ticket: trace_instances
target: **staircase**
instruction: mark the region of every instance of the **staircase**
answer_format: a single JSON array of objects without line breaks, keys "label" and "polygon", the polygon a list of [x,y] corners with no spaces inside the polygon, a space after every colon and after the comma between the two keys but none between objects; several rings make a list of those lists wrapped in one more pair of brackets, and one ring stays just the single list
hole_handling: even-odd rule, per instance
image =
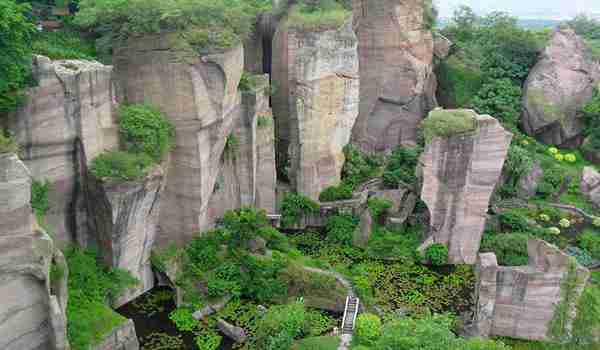
[{"label": "staircase", "polygon": [[346,299],[346,302],[344,314],[342,322],[342,334],[347,334],[352,335],[357,315],[359,311],[359,302],[360,304],[359,298],[351,294],[349,294]]}]

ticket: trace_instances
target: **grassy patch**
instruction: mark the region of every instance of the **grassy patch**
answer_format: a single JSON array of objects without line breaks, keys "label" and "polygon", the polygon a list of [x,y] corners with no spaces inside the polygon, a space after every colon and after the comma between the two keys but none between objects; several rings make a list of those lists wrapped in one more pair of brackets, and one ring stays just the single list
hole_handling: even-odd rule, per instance
[{"label": "grassy patch", "polygon": [[141,179],[146,175],[149,168],[153,163],[152,158],[143,153],[137,154],[130,153],[119,151],[113,151],[101,154],[92,161],[92,165],[90,169],[91,173],[97,178],[102,179],[110,179],[120,181],[131,181]]},{"label": "grassy patch", "polygon": [[320,337],[308,338],[298,341],[292,348],[292,350],[337,350],[340,342],[340,338],[331,336],[322,336]]},{"label": "grassy patch", "polygon": [[324,0],[318,1],[306,0],[302,0],[295,6],[293,6],[288,16],[288,24],[297,28],[314,30],[319,29],[323,30],[339,27],[353,14],[348,10],[341,4],[334,0]]},{"label": "grassy patch", "polygon": [[18,151],[18,146],[14,140],[11,136],[5,136],[1,128],[0,130],[0,154],[5,153],[14,153]]},{"label": "grassy patch", "polygon": [[430,112],[428,117],[423,122],[424,135],[427,140],[431,140],[435,137],[449,137],[455,135],[467,133],[475,131],[477,126],[474,112],[466,110],[444,110],[438,109]]},{"label": "grassy patch", "polygon": [[79,32],[72,30],[60,30],[58,31],[45,31],[36,35],[32,43],[33,53],[46,56],[53,60],[66,59],[73,59],[96,60],[96,50],[94,44],[89,42],[82,38]]}]

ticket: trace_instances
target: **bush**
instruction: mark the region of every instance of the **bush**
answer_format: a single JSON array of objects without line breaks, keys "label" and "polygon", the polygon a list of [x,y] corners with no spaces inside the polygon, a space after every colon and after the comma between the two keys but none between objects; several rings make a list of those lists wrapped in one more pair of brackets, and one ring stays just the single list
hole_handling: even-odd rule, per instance
[{"label": "bush", "polygon": [[345,162],[342,171],[342,176],[343,182],[351,186],[353,190],[359,185],[374,177],[378,176],[381,167],[383,162],[381,157],[365,154],[353,145],[350,144],[344,147]]},{"label": "bush", "polygon": [[367,205],[371,215],[376,221],[381,219],[381,216],[387,212],[393,205],[391,201],[385,198],[374,197],[370,197],[367,202]]},{"label": "bush", "polygon": [[420,228],[414,228],[408,229],[403,232],[394,232],[378,226],[374,230],[368,243],[367,250],[370,256],[377,258],[388,258],[405,259],[412,262],[416,257],[417,249],[421,242],[422,233]]},{"label": "bush", "polygon": [[380,337],[382,330],[382,323],[380,318],[376,315],[367,313],[363,313],[358,316],[356,320],[355,332],[359,342],[363,344],[369,344],[373,343],[376,339]]},{"label": "bush", "polygon": [[306,29],[325,29],[338,27],[342,25],[346,19],[351,16],[351,11],[349,11],[339,2],[335,0],[300,0],[297,5],[289,14],[289,23],[294,26]]},{"label": "bush", "polygon": [[151,157],[156,162],[160,161],[169,150],[171,146],[174,135],[174,126],[159,110],[147,105],[130,105],[128,106],[122,106],[119,110],[119,125],[121,134],[127,151],[133,153],[144,153]]},{"label": "bush", "polygon": [[265,226],[267,227],[260,228],[258,232],[259,236],[266,240],[267,244],[267,247],[271,249],[275,249],[283,252],[287,252],[291,250],[291,246],[288,237],[284,234],[279,231],[275,228],[270,226]]},{"label": "bush", "polygon": [[338,214],[328,218],[326,224],[327,238],[333,242],[341,244],[351,244],[353,238],[354,232],[358,226],[359,220],[355,217],[350,214]]},{"label": "bush", "polygon": [[448,263],[448,248],[444,245],[439,243],[435,243],[426,248],[425,253],[425,259],[433,265],[438,266],[444,265]]},{"label": "bush", "polygon": [[455,111],[437,109],[430,112],[428,117],[422,122],[425,138],[429,141],[436,137],[441,137],[443,138],[475,131],[477,126],[476,123],[475,114],[470,111],[455,110]]},{"label": "bush", "polygon": [[529,235],[524,233],[513,233],[503,234],[485,233],[481,245],[481,252],[492,252],[496,254],[499,265],[508,266],[520,266],[527,265],[529,260],[527,247]]},{"label": "bush", "polygon": [[472,59],[467,59],[461,55],[456,54],[451,56],[440,63],[436,70],[436,74],[439,81],[439,87],[438,92],[440,95],[440,103],[449,108],[463,108],[471,106],[471,101],[480,89],[484,79],[481,71],[476,62],[472,62]]},{"label": "bush", "polygon": [[222,338],[219,334],[213,331],[203,331],[196,335],[194,339],[198,349],[207,350],[217,350],[221,344]]},{"label": "bush", "polygon": [[120,181],[129,181],[141,179],[146,175],[149,168],[153,163],[152,159],[144,153],[134,154],[118,151],[109,151],[101,154],[93,160],[90,170],[95,177],[101,179],[105,178]]},{"label": "bush", "polygon": [[564,181],[564,171],[559,167],[555,166],[544,170],[544,174],[542,180],[538,185],[537,190],[537,194],[543,198],[547,198],[559,193],[562,185]]},{"label": "bush", "polygon": [[499,120],[502,124],[511,130],[517,130],[517,127],[521,112],[521,88],[508,78],[491,80],[491,79],[484,84],[473,99],[472,103],[475,110],[480,114],[487,114],[492,116]]},{"label": "bush", "polygon": [[33,210],[41,224],[43,220],[50,208],[48,197],[50,189],[51,184],[47,180],[43,182],[39,181],[33,180],[31,186],[31,205]]},{"label": "bush", "polygon": [[5,136],[1,128],[0,130],[0,154],[5,153],[14,153],[18,152],[18,146],[12,137],[8,136]]},{"label": "bush", "polygon": [[500,213],[498,216],[501,227],[503,231],[522,232],[528,232],[530,228],[530,225],[527,220],[527,217],[518,211],[514,210],[512,211],[508,211]]},{"label": "bush", "polygon": [[418,164],[420,153],[422,152],[422,148],[418,147],[400,147],[394,151],[390,157],[383,174],[383,180],[386,187],[391,188],[397,188],[401,184],[410,186],[417,184],[416,168]]},{"label": "bush", "polygon": [[249,241],[253,239],[257,236],[260,229],[268,225],[268,222],[265,210],[249,207],[245,207],[240,209],[227,211],[224,216],[222,222],[223,225],[230,234],[229,241],[230,248],[237,248],[246,247]]},{"label": "bush", "polygon": [[585,231],[579,238],[579,243],[580,247],[586,250],[591,254],[594,259],[600,259],[600,234],[592,231]]},{"label": "bush", "polygon": [[284,198],[281,205],[281,214],[282,216],[281,221],[283,226],[291,226],[298,223],[298,222],[302,216],[307,214],[316,213],[320,208],[319,204],[304,195],[296,193],[287,193]]},{"label": "bush", "polygon": [[199,323],[197,320],[192,317],[192,311],[186,308],[179,308],[169,313],[169,318],[176,326],[179,331],[192,331],[198,327]]},{"label": "bush", "polygon": [[36,54],[46,56],[53,60],[68,59],[96,60],[96,50],[94,45],[85,41],[77,31],[73,30],[60,30],[58,31],[46,31],[36,34],[32,43],[33,51]]},{"label": "bush", "polygon": [[343,183],[337,186],[330,186],[323,190],[319,196],[319,201],[324,202],[329,202],[343,200],[348,200],[353,198],[353,191],[352,186],[347,184]]},{"label": "bush", "polygon": [[270,349],[274,350],[289,349],[292,343],[293,339],[301,335],[306,325],[307,314],[302,301],[297,301],[292,304],[271,306],[263,316],[257,322],[255,335],[257,348],[262,349]]}]

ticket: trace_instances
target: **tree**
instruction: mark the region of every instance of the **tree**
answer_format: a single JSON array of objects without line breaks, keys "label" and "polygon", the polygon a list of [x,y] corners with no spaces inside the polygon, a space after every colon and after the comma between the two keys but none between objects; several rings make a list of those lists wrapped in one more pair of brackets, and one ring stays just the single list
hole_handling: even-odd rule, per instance
[{"label": "tree", "polygon": [[20,91],[26,84],[30,75],[31,53],[30,43],[35,29],[33,24],[27,19],[26,15],[30,10],[29,4],[18,4],[13,0],[0,0],[0,113],[4,113],[12,110],[22,101],[23,97]]}]

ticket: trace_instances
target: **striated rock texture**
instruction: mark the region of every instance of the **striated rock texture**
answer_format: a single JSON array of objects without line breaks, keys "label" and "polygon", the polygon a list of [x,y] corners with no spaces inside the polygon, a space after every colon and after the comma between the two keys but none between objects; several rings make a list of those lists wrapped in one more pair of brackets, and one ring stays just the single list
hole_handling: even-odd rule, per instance
[{"label": "striated rock texture", "polygon": [[117,183],[91,178],[88,182],[86,193],[89,197],[88,204],[88,214],[90,225],[96,233],[99,249],[105,263],[110,266],[127,270],[141,282],[135,287],[131,288],[113,302],[113,307],[119,307],[154,287],[154,277],[151,266],[150,259],[151,252],[155,239],[160,207],[160,195],[163,189],[165,180],[162,167],[157,166],[142,180],[133,182]]},{"label": "striated rock texture", "polygon": [[353,0],[354,24],[358,39],[358,48],[360,60],[360,113],[352,134],[352,141],[366,151],[391,151],[399,145],[415,145],[418,125],[428,112],[437,105],[435,97],[436,83],[433,67],[434,39],[425,22],[425,0],[383,0],[379,1],[365,0]]},{"label": "striated rock texture", "polygon": [[600,208],[600,174],[592,167],[586,166],[584,168],[580,185],[581,191],[593,204],[596,208]]},{"label": "striated rock texture", "polygon": [[234,128],[221,159],[220,169],[215,186],[214,192],[209,202],[207,215],[211,222],[222,216],[226,210],[246,206],[253,206],[264,209],[270,214],[274,214],[276,210],[276,198],[275,193],[276,183],[274,123],[267,94],[269,86],[267,76],[256,76],[253,88],[242,93],[242,113],[235,121]]},{"label": "striated rock texture", "polygon": [[17,141],[21,146],[23,160],[36,180],[49,180],[52,188],[49,194],[50,210],[47,216],[47,222],[59,242],[69,242],[75,239],[75,235],[85,235],[85,217],[83,207],[79,207],[77,202],[80,192],[79,175],[85,172],[83,168],[97,155],[107,149],[115,149],[118,145],[118,127],[113,116],[114,92],[112,81],[112,67],[91,61],[68,60],[64,61],[52,61],[42,56],[35,56],[33,60],[33,75],[38,84],[27,92],[27,103],[7,119],[8,127],[15,135]]},{"label": "striated rock texture", "polygon": [[540,60],[531,71],[524,87],[523,108],[521,123],[525,132],[547,144],[568,147],[576,147],[582,144],[584,123],[580,114],[581,108],[592,98],[594,86],[600,79],[600,64],[593,61],[589,54],[585,43],[572,29],[564,27],[556,30],[553,35]]},{"label": "striated rock texture", "polygon": [[[69,346],[66,336],[67,274],[66,264],[59,251],[55,249],[52,239],[44,232],[36,228],[35,222],[29,202],[30,198],[31,174],[15,154],[0,154],[0,294],[2,298],[0,305],[0,350],[67,350]],[[65,272],[56,280],[50,280],[50,270],[53,260],[57,268]]]},{"label": "striated rock texture", "polygon": [[114,329],[99,342],[99,344],[93,346],[91,350],[139,350],[139,342],[136,333],[134,324],[132,320],[128,320]]},{"label": "striated rock texture", "polygon": [[243,69],[244,49],[239,46],[223,53],[202,56],[177,50],[179,37],[177,33],[164,34],[130,38],[115,45],[114,60],[120,88],[126,103],[148,103],[156,106],[172,120],[176,129],[176,142],[171,153],[166,185],[161,200],[157,245],[164,246],[174,243],[181,245],[211,225],[207,215],[208,204],[214,188],[225,143],[233,128],[235,119],[241,114],[240,95],[237,88]]},{"label": "striated rock texture", "polygon": [[349,20],[339,28],[325,29],[311,29],[299,28],[289,21],[282,21],[279,25],[273,42],[273,67],[272,78],[274,82],[273,110],[275,117],[277,139],[277,162],[280,169],[289,165],[288,177],[295,190],[317,200],[321,191],[325,188],[339,183],[342,167],[344,162],[343,147],[348,144],[355,121],[358,115],[359,91],[357,44],[356,37],[352,29],[352,24]]},{"label": "striated rock texture", "polygon": [[509,132],[505,131],[499,122],[490,116],[478,115],[472,111],[466,111],[473,114],[478,128],[472,133],[455,135],[443,138],[438,136],[428,142],[425,150],[420,159],[423,175],[421,198],[427,205],[430,213],[430,237],[421,249],[434,242],[446,245],[449,250],[449,264],[474,264],[476,261],[490,198],[499,179],[512,136]]},{"label": "striated rock texture", "polygon": [[[528,266],[512,267],[498,266],[495,254],[491,253],[480,254],[477,264],[476,307],[475,317],[473,326],[475,335],[484,337],[493,336],[499,336],[535,340],[548,340],[548,327],[554,316],[555,308],[561,301],[561,283],[568,275],[572,258],[562,252],[557,248],[543,241],[531,238],[528,243],[529,262]],[[572,304],[568,306],[567,328],[575,318],[575,306],[584,288],[589,276],[589,271],[583,267],[577,264],[571,272],[577,275],[577,281],[573,291],[575,296]]]}]

